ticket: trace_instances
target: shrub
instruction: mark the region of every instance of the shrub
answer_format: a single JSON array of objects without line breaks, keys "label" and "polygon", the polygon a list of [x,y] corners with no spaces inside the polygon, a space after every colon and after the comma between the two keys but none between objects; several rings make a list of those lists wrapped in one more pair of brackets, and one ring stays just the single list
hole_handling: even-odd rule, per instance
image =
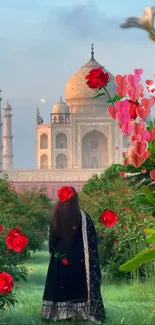
[{"label": "shrub", "polygon": [[[27,270],[23,264],[25,258],[29,255],[31,251],[35,252],[38,248],[39,250],[47,237],[47,233],[49,222],[49,217],[51,213],[51,203],[43,191],[36,191],[36,190],[24,192],[25,193],[17,194],[14,190],[13,183],[7,182],[9,181],[5,178],[0,180],[0,248],[1,246],[0,255],[0,277],[1,275],[0,284],[0,289],[3,282],[2,276],[3,272],[7,273],[12,277],[14,281],[27,280]],[[12,230],[16,230],[22,233],[29,241],[27,246],[19,252],[14,251],[14,249],[9,249],[6,240],[8,233]],[[5,308],[7,304],[14,304],[16,300],[14,294],[12,290],[4,294],[0,293],[0,309]]]},{"label": "shrub", "polygon": [[[144,230],[145,226],[150,226],[154,221],[151,217],[143,212],[136,203],[134,199],[135,195],[135,191],[129,187],[128,181],[120,176],[116,166],[111,166],[105,173],[100,176],[93,176],[84,187],[82,192],[79,194],[80,200],[81,208],[88,212],[93,218],[99,238],[99,251],[101,264],[108,273],[109,278],[128,277],[132,275],[130,273],[124,274],[119,271],[119,266],[141,249],[145,244],[145,235]],[[101,214],[106,209],[113,210],[118,215],[119,220],[115,227],[108,228],[102,225],[99,219]]]},{"label": "shrub", "polygon": [[38,191],[39,190],[34,189],[30,191],[26,191],[20,194],[19,195],[21,201],[24,207],[25,211],[24,215],[21,220],[22,224],[22,228],[24,224],[25,232],[29,238],[29,244],[26,249],[33,251],[34,252],[41,249],[44,242],[47,238],[49,223],[51,214],[52,204],[51,200],[48,198],[43,189]]}]

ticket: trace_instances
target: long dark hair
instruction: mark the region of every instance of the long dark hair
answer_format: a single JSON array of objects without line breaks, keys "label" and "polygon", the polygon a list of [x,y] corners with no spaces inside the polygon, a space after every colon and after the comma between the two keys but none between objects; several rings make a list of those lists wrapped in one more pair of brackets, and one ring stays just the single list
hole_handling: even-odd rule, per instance
[{"label": "long dark hair", "polygon": [[74,196],[69,200],[65,202],[61,202],[59,199],[54,209],[53,214],[51,219],[50,232],[50,241],[54,243],[58,238],[64,239],[68,241],[72,241],[81,223],[80,209],[79,206],[78,194],[74,188],[72,188],[74,191]]}]

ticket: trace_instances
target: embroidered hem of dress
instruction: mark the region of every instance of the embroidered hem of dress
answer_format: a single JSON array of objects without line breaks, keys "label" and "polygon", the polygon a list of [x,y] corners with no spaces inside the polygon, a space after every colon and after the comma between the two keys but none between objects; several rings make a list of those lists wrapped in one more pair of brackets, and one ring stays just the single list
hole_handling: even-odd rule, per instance
[{"label": "embroidered hem of dress", "polygon": [[42,313],[41,314],[42,318],[46,319],[47,320],[57,321],[62,320],[66,320],[70,319],[74,321],[78,321],[87,320],[94,322],[98,324],[102,323],[98,321],[92,316],[90,316],[90,310],[91,308],[89,303],[87,302],[59,302],[55,303],[50,301],[43,301]]}]

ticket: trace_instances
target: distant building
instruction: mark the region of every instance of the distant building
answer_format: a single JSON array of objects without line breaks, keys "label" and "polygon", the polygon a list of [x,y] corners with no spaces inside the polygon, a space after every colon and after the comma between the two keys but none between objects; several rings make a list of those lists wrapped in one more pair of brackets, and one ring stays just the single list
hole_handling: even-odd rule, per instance
[{"label": "distant building", "polygon": [[[128,138],[124,136],[117,125],[117,121],[111,119],[107,111],[108,104],[106,102],[108,98],[106,96],[93,100],[91,99],[96,93],[86,85],[85,77],[93,68],[102,67],[94,58],[94,50],[92,45],[91,54],[91,59],[74,74],[70,78],[66,85],[65,92],[65,102],[61,97],[59,102],[55,104],[50,115],[50,119],[49,123],[45,123],[40,115],[39,108],[37,108],[36,125],[36,133],[37,137],[36,144],[37,158],[36,156],[37,164],[36,169],[29,170],[17,169],[13,169],[12,130],[11,115],[12,109],[8,101],[4,109],[4,123],[3,128],[4,132],[3,139],[3,156],[2,153],[2,145],[0,140],[0,151],[3,158],[2,174],[7,173],[9,177],[15,184],[16,190],[21,191],[23,187],[30,188],[37,186],[45,186],[49,196],[55,198],[57,189],[64,184],[68,184],[73,186],[79,191],[84,184],[94,173],[99,174],[113,163],[122,163],[122,151],[125,151],[128,146]],[[115,94],[115,88],[114,77],[108,72],[110,76],[111,80],[108,86],[108,91],[113,98]],[[118,151],[115,147],[119,147]]]}]

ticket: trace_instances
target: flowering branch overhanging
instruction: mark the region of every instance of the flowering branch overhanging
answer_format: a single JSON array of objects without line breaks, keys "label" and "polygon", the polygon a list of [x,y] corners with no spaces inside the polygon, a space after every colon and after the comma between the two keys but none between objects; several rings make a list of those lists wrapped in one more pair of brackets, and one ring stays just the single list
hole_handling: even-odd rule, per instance
[{"label": "flowering branch overhanging", "polygon": [[[102,96],[107,95],[109,99],[107,103],[111,104],[107,109],[109,114],[111,118],[118,121],[118,125],[124,134],[128,136],[131,144],[126,153],[123,153],[124,163],[126,166],[130,164],[134,165],[137,168],[141,166],[151,155],[150,146],[152,141],[155,140],[155,128],[153,128],[149,131],[147,130],[145,121],[150,114],[151,110],[155,103],[155,97],[154,95],[155,91],[154,80],[145,80],[145,87],[140,83],[143,70],[141,69],[135,69],[133,74],[123,75],[116,75],[115,79],[116,87],[116,96],[112,99],[107,89],[107,85],[110,81],[110,77],[107,76],[107,72],[105,73],[102,68],[98,68],[90,71],[86,78],[88,87],[97,90],[97,95],[92,99],[95,99]],[[144,96],[144,91],[148,91],[147,92],[149,96],[147,97]],[[105,91],[102,93],[98,93],[102,89]]]}]

